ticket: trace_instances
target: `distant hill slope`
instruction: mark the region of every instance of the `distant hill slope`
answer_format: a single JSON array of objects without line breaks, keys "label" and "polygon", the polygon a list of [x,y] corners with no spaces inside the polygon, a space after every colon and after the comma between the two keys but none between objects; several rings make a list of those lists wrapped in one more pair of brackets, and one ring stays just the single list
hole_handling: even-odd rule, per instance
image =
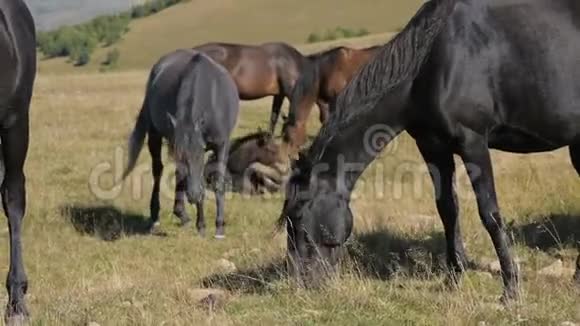
[{"label": "distant hill slope", "polygon": [[85,21],[99,15],[118,12],[130,8],[132,4],[142,2],[135,0],[25,0],[34,16],[38,29],[43,30],[48,30],[56,28],[63,25],[73,24]]},{"label": "distant hill slope", "polygon": [[[245,43],[259,43],[269,41],[285,41],[296,45],[305,43],[307,36],[312,32],[322,32],[340,26],[351,28],[367,28],[372,34],[397,30],[405,24],[423,1],[419,0],[239,0],[193,0],[190,2],[178,5],[155,15],[133,22],[123,40],[116,47],[121,51],[120,69],[147,69],[163,54],[178,48],[184,48],[211,41],[221,41]],[[96,70],[105,57],[107,49],[98,49],[90,65],[78,69],[64,63],[64,59],[47,60],[41,63],[41,71],[51,72]]]}]

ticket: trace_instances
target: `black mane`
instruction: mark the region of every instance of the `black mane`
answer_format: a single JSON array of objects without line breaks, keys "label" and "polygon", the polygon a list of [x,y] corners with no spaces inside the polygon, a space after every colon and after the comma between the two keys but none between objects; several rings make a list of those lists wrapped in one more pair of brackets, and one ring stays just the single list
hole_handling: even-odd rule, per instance
[{"label": "black mane", "polygon": [[236,150],[242,145],[247,142],[250,141],[262,138],[270,138],[271,136],[272,135],[268,132],[259,130],[257,132],[253,133],[234,139],[230,147],[230,152],[232,152]]},{"label": "black mane", "polygon": [[321,129],[307,154],[314,163],[322,156],[326,146],[330,141],[354,120],[367,115],[388,91],[405,81],[415,77],[419,72],[431,49],[433,43],[445,24],[457,0],[431,0],[424,4],[401,32],[385,45],[380,51],[360,72],[339,95],[334,105],[333,113],[328,122]]}]

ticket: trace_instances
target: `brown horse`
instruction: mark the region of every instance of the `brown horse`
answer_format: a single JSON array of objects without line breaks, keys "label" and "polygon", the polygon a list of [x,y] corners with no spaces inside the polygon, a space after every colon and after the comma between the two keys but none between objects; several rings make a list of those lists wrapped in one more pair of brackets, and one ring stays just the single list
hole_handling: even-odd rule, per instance
[{"label": "brown horse", "polygon": [[210,43],[194,47],[194,49],[203,52],[222,65],[230,72],[238,88],[240,99],[245,100],[252,100],[270,96],[274,97],[271,112],[269,131],[272,135],[279,117],[284,98],[290,98],[295,84],[307,62],[306,58],[296,49],[286,43],[267,43],[259,45],[246,45],[226,43]]},{"label": "brown horse", "polygon": [[[248,194],[262,193],[267,191],[272,192],[280,190],[288,174],[287,157],[280,150],[280,144],[267,132],[258,131],[254,133],[232,140],[227,163],[227,170],[228,182],[231,186],[231,191]],[[213,154],[209,159],[207,165],[215,164],[217,157]],[[213,176],[208,173],[206,176],[206,182],[210,184],[214,183]],[[205,171],[211,171],[211,168],[206,168]]]},{"label": "brown horse", "polygon": [[320,110],[320,120],[322,124],[327,120],[329,113],[329,105],[347,85],[360,69],[371,60],[381,47],[374,46],[363,49],[356,49],[345,47],[339,47],[306,56],[309,60],[309,66],[300,77],[296,84],[290,102],[289,115],[284,124],[283,130],[284,142],[289,146],[292,153],[296,153],[300,146],[306,142],[306,123],[313,106],[316,102]]}]

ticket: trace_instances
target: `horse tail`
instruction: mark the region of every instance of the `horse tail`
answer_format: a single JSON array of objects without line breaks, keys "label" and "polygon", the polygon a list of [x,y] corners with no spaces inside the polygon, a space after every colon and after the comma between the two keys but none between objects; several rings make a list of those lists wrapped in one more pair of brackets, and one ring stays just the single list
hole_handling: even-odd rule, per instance
[{"label": "horse tail", "polygon": [[336,127],[366,113],[374,108],[381,99],[393,89],[405,82],[414,80],[420,72],[431,51],[433,45],[445,26],[455,6],[456,0],[432,0],[425,3],[400,33],[398,34],[380,50],[368,64],[363,67],[355,77],[339,95],[335,103],[335,113],[331,117],[331,123]]},{"label": "horse tail", "polygon": [[134,168],[136,164],[139,155],[144,143],[145,138],[149,130],[150,126],[150,122],[148,108],[148,95],[146,95],[142,108],[138,116],[136,121],[135,126],[129,138],[128,145],[128,161],[124,172],[121,179],[125,179],[128,175]]}]

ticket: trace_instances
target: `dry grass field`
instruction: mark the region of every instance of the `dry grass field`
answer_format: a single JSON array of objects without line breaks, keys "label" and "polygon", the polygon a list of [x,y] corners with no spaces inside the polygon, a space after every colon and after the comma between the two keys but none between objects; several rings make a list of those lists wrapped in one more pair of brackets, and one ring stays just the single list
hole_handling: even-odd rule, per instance
[{"label": "dry grass field", "polygon": [[[570,165],[566,150],[527,156],[493,152],[500,204],[512,232],[523,275],[521,303],[505,308],[499,305],[500,277],[484,271],[470,271],[458,291],[447,291],[442,285],[441,263],[444,250],[443,232],[435,210],[430,182],[412,140],[405,134],[385,150],[360,181],[353,204],[356,232],[349,245],[350,256],[340,276],[321,290],[299,290],[287,281],[282,266],[285,236],[274,232],[274,225],[281,209],[281,196],[247,198],[232,194],[226,203],[227,239],[199,238],[193,228],[179,229],[171,213],[173,200],[171,163],[167,160],[162,198],[162,228],[166,236],[145,235],[151,182],[148,152],[142,152],[137,169],[118,192],[110,189],[115,174],[122,168],[126,141],[142,99],[147,70],[109,74],[39,75],[32,108],[32,142],[27,163],[28,210],[24,226],[25,264],[31,281],[28,299],[33,316],[32,325],[86,325],[92,322],[105,325],[547,325],[580,321],[580,291],[571,285],[575,241],[580,239],[580,180]],[[463,236],[469,256],[485,266],[494,259],[491,243],[478,218],[474,200],[462,166],[458,178]],[[245,103],[235,134],[239,136],[266,126],[270,100]],[[0,230],[0,275],[7,274],[8,230],[3,226]],[[200,303],[200,287],[222,290],[216,305]],[[209,226],[213,225],[214,204],[210,195],[206,207]],[[544,269],[559,260],[564,264],[547,274]],[[318,126],[313,119],[310,133],[314,135]],[[2,305],[7,301],[5,291],[0,291]]]},{"label": "dry grass field", "polygon": [[[24,258],[30,282],[28,299],[33,325],[259,325],[565,325],[580,324],[580,291],[571,281],[580,233],[580,179],[570,164],[566,149],[543,154],[521,155],[492,152],[500,206],[510,230],[522,273],[522,301],[509,307],[500,306],[501,281],[494,269],[495,255],[489,238],[480,222],[470,184],[459,161],[457,186],[461,205],[461,227],[468,254],[482,268],[468,272],[461,287],[453,292],[443,287],[444,235],[434,204],[430,179],[411,137],[402,135],[382,153],[358,182],[352,204],[355,215],[355,233],[348,245],[349,253],[340,275],[321,290],[305,290],[294,287],[284,275],[285,234],[275,232],[275,223],[280,213],[283,194],[249,197],[229,193],[226,203],[226,240],[198,237],[193,228],[181,229],[172,215],[173,193],[172,164],[165,154],[166,169],[162,185],[162,236],[148,235],[146,230],[151,182],[150,157],[144,149],[136,169],[120,188],[113,187],[113,179],[120,174],[125,162],[125,144],[142,101],[149,66],[164,52],[213,40],[255,43],[274,39],[291,42],[307,53],[342,44],[361,47],[385,42],[408,18],[422,1],[330,0],[303,1],[261,0],[195,0],[131,24],[131,31],[119,45],[121,52],[121,72],[97,73],[98,65],[107,51],[99,48],[93,64],[79,70],[61,60],[41,61],[32,108],[31,146],[27,163],[28,209],[24,226]],[[244,103],[234,137],[267,127],[271,99]],[[307,34],[339,26],[355,28],[365,27],[375,34],[362,38],[304,45]],[[0,276],[8,270],[8,228],[0,226]],[[206,207],[208,234],[212,234],[215,210],[213,197],[209,192]],[[319,126],[315,112],[310,123],[310,136],[314,136]],[[216,294],[217,303],[208,302],[206,290]],[[0,304],[6,303],[6,292],[0,291]]]}]

